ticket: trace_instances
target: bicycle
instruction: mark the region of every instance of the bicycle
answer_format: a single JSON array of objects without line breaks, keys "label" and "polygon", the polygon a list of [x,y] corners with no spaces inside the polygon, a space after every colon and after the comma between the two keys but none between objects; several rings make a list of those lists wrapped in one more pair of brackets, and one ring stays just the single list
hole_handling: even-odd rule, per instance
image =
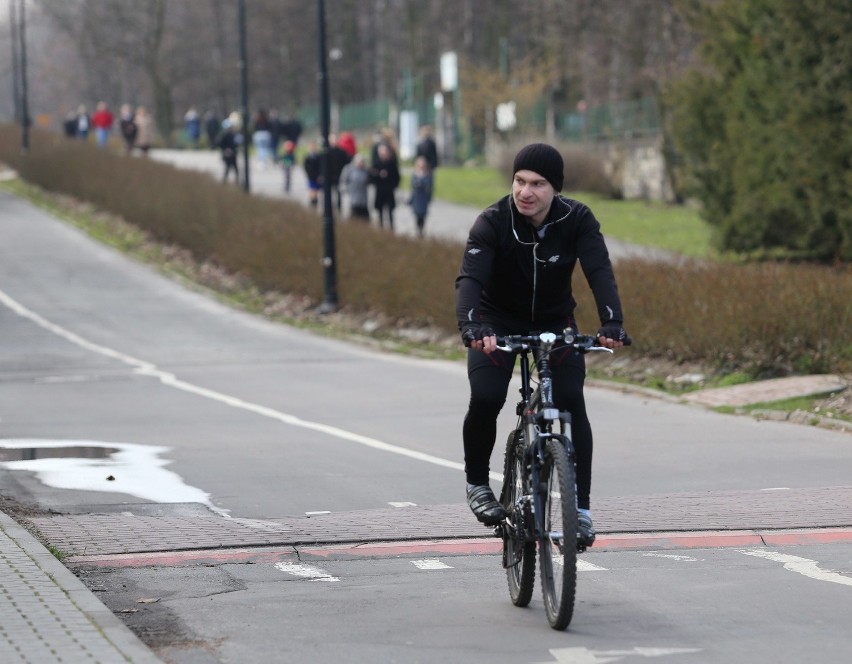
[{"label": "bicycle", "polygon": [[[520,356],[521,398],[517,405],[518,423],[508,437],[505,455],[504,476],[500,500],[508,515],[495,529],[495,534],[503,538],[503,565],[506,570],[511,600],[517,607],[526,607],[531,600],[534,588],[537,544],[540,562],[541,588],[548,620],[552,629],[565,630],[572,619],[575,598],[577,553],[585,550],[587,543],[579,541],[578,532],[574,452],[570,434],[570,414],[554,407],[550,353],[557,348],[570,347],[581,353],[614,351],[596,344],[596,337],[577,334],[569,327],[561,335],[548,332],[525,335],[498,336],[498,349]],[[533,389],[535,379],[530,365],[537,369],[538,385]]]}]

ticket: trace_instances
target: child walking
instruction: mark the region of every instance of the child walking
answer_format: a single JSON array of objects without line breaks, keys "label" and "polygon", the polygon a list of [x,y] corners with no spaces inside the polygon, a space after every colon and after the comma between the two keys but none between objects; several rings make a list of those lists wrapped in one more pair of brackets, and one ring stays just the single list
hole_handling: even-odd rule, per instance
[{"label": "child walking", "polygon": [[427,160],[423,155],[415,159],[414,171],[411,177],[411,194],[409,203],[415,216],[418,237],[423,238],[425,222],[432,196],[433,186],[433,177]]}]

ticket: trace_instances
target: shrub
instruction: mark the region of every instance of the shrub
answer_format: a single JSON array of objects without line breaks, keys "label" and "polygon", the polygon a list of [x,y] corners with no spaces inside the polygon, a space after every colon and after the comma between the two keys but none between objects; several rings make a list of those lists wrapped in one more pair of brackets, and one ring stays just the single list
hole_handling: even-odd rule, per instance
[{"label": "shrub", "polygon": [[852,143],[848,141],[852,76],[852,42],[847,38],[852,28],[852,5],[832,0],[722,0],[693,4],[692,22],[704,40],[702,69],[690,72],[670,92],[669,105],[674,109],[672,130],[691,190],[703,203],[706,221],[718,227],[723,249],[744,252],[786,252],[788,256],[827,261],[852,259],[852,206],[850,202]]}]

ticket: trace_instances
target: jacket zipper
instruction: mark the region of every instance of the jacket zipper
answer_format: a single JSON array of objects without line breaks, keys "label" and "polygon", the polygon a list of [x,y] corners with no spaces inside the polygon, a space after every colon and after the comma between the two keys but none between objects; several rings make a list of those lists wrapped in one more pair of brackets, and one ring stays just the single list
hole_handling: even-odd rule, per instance
[{"label": "jacket zipper", "polygon": [[535,323],[535,308],[537,292],[537,267],[536,252],[538,243],[534,243],[532,250],[533,281],[533,289],[531,305],[531,321]]}]

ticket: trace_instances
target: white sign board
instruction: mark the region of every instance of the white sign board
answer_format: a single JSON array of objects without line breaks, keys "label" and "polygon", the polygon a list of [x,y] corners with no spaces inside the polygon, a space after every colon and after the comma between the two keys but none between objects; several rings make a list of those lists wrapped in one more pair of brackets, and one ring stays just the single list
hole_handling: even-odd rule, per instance
[{"label": "white sign board", "polygon": [[442,91],[449,92],[455,91],[458,87],[458,60],[456,52],[446,52],[441,56],[440,63],[440,71],[441,87]]}]

